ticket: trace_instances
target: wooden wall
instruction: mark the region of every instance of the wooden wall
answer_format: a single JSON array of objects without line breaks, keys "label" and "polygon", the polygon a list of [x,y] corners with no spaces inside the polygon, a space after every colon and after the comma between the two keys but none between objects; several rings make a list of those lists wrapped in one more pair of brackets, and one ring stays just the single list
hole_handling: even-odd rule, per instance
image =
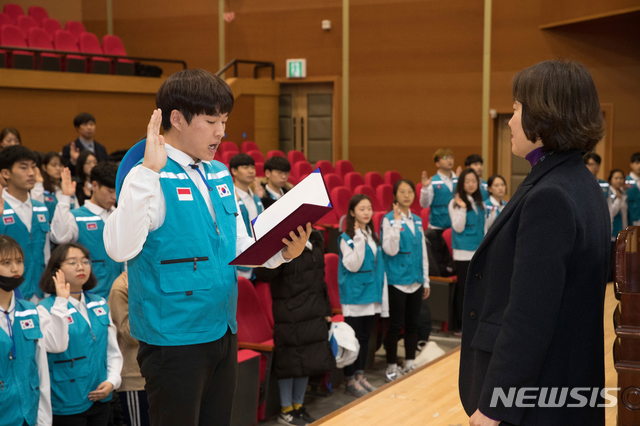
[{"label": "wooden wall", "polygon": [[541,0],[539,10],[540,10],[539,21],[540,25],[563,21],[582,19],[599,15],[605,15],[632,9],[636,9],[640,7],[640,1],[636,0],[560,0]]},{"label": "wooden wall", "polygon": [[[8,1],[3,1],[2,4],[8,3],[19,4],[23,8],[25,13],[28,13],[28,8],[31,6],[40,6],[45,8],[49,12],[49,16],[60,21],[63,27],[65,22],[69,20],[80,21],[83,19],[82,14],[82,0],[13,0]],[[105,4],[102,0],[100,3]]]}]

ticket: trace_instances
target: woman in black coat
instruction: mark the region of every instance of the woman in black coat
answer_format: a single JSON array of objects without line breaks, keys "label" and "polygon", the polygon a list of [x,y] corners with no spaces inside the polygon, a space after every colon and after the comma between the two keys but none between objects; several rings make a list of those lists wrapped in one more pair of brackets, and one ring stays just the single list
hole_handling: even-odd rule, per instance
[{"label": "woman in black coat", "polygon": [[[592,150],[601,137],[603,127],[597,92],[589,72],[580,64],[557,61],[545,61],[517,73],[513,83],[514,115],[509,123],[512,134],[512,152],[531,161],[532,169],[485,237],[470,263],[465,291],[459,384],[461,399],[472,425],[604,425],[603,397],[604,393],[603,306],[607,274],[610,226],[606,203],[597,182],[584,166],[581,154]],[[544,407],[550,398],[558,407]]]},{"label": "woman in black coat", "polygon": [[279,382],[283,420],[291,422],[289,415],[307,423],[314,421],[302,407],[304,394],[308,381],[308,377],[325,373],[336,367],[328,339],[329,324],[331,309],[324,277],[324,259],[322,235],[315,230],[310,236],[308,246],[299,257],[274,269],[259,268],[255,270],[257,281],[269,281],[273,300],[274,330],[274,372]]}]

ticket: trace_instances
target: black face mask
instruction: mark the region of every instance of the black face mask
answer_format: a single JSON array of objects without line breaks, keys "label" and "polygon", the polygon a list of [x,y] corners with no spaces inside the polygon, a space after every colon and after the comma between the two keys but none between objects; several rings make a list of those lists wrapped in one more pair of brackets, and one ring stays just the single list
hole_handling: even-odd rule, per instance
[{"label": "black face mask", "polygon": [[1,289],[8,292],[15,290],[24,280],[24,276],[16,277],[18,278],[12,277],[8,277],[0,276],[0,289]]}]

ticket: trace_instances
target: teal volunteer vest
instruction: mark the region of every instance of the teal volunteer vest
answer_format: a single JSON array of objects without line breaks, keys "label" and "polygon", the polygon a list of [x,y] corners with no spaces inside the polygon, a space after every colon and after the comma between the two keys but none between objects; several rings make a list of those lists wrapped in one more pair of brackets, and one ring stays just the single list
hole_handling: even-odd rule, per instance
[{"label": "teal volunteer vest", "polygon": [[[342,263],[342,251],[340,251],[340,258],[338,274],[339,291],[341,303],[346,304],[364,305],[371,303],[382,303],[382,289],[384,281],[384,262],[380,246],[378,246],[375,257],[370,245],[365,242],[365,257],[360,270],[354,273],[347,270]],[[344,240],[352,249],[354,246],[354,241],[348,234],[342,233],[339,240]]]},{"label": "teal volunteer vest", "polygon": [[[244,223],[247,230],[247,234],[252,237],[253,233],[251,223],[248,210],[244,202],[239,198],[237,200]],[[252,196],[255,203],[258,215],[264,211],[264,207],[262,203],[260,198],[253,194]]]},{"label": "teal volunteer vest", "polygon": [[[422,222],[419,216],[412,213],[415,226],[415,231],[413,234],[407,224],[402,221],[402,229],[400,233],[400,245],[399,252],[394,256],[390,256],[385,253],[383,255],[388,284],[391,285],[408,285],[416,283],[424,283],[422,241],[424,237],[422,229]],[[393,210],[385,215],[392,226],[395,222],[393,215]]]},{"label": "teal volunteer vest", "polygon": [[[15,299],[14,319],[11,328],[16,351],[12,351],[12,341],[7,333],[0,329],[0,425],[36,425],[40,390],[40,384],[38,368],[36,357],[36,347],[38,339],[42,338],[37,311],[35,305],[27,301]],[[0,313],[0,321],[5,321],[5,315]]]},{"label": "teal volunteer vest", "polygon": [[49,224],[50,220],[48,210],[44,203],[32,199],[32,210],[31,231],[29,232],[26,227],[9,204],[5,200],[4,209],[0,226],[0,234],[8,235],[17,241],[23,250],[25,258],[24,263],[25,270],[24,275],[25,279],[19,288],[21,294],[24,299],[30,299],[34,294],[42,299],[43,293],[39,287],[39,281],[45,267],[44,250],[47,234],[50,229]]},{"label": "teal volunteer vest", "polygon": [[459,178],[455,177],[453,179],[453,187],[451,192],[438,173],[433,176],[431,185],[432,185],[434,192],[434,197],[430,206],[429,223],[431,225],[438,228],[445,229],[451,227],[451,221],[448,212],[448,205],[452,198],[453,199],[457,184]]},{"label": "teal volunteer vest", "polygon": [[[109,308],[105,298],[86,292],[84,294],[90,325],[69,301],[68,305],[68,321],[69,345],[64,353],[47,353],[51,384],[51,397],[52,411],[54,415],[70,415],[82,413],[90,408],[94,403],[87,398],[89,393],[97,388],[99,384],[107,380],[107,352],[108,342]],[[55,296],[49,296],[39,304],[50,312],[55,300]],[[100,402],[106,402],[111,400],[111,394]]]},{"label": "teal volunteer vest", "polygon": [[484,236],[485,216],[484,210],[479,210],[476,212],[473,208],[466,211],[466,217],[465,228],[461,234],[452,229],[452,248],[459,250],[475,251],[479,246]]},{"label": "teal volunteer vest", "polygon": [[235,258],[237,233],[236,224],[237,212],[232,179],[226,167],[220,162],[201,163],[200,167],[211,189],[209,193],[216,216],[214,221],[200,192],[181,166],[169,158],[166,165],[160,172],[160,182],[166,204],[166,217],[161,227],[149,233],[141,252],[128,262],[129,280],[129,311],[132,336],[139,340],[154,345],[172,346],[204,343],[214,341],[222,337],[228,329],[236,333],[237,278],[235,268],[228,263]]}]

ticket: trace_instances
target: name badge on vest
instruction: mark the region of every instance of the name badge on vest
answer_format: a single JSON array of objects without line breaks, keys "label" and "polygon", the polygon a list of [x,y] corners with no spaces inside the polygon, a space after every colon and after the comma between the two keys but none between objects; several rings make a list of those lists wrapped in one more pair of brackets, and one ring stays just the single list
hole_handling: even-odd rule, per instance
[{"label": "name badge on vest", "polygon": [[220,197],[226,197],[231,195],[230,191],[227,185],[228,184],[220,184],[222,185],[217,185],[216,188]]},{"label": "name badge on vest", "polygon": [[35,327],[34,321],[30,319],[25,319],[27,320],[21,320],[20,322],[21,330],[32,329]]},{"label": "name badge on vest", "polygon": [[97,230],[98,228],[98,227],[97,223],[94,222],[90,222],[86,224],[86,229],[90,231],[93,230]]},{"label": "name badge on vest", "polygon": [[436,186],[437,189],[441,189],[441,185],[439,184],[437,185]]},{"label": "name badge on vest", "polygon": [[46,222],[46,216],[43,214],[38,214],[37,217],[39,222],[42,223]]},{"label": "name badge on vest", "polygon": [[11,225],[15,223],[15,220],[13,216],[5,216],[4,215],[3,220],[4,225]]},{"label": "name badge on vest", "polygon": [[73,324],[74,322],[74,320],[72,316],[70,314],[68,317],[67,315],[67,320],[68,324]]},{"label": "name badge on vest", "polygon": [[98,307],[93,309],[94,313],[98,316],[102,316],[107,314],[106,313],[105,309],[101,307]]},{"label": "name badge on vest", "polygon": [[46,202],[53,202],[56,200],[51,196],[45,196],[45,198],[44,198]]},{"label": "name badge on vest", "polygon": [[188,188],[177,188],[177,192],[178,200],[183,201],[191,201],[193,200],[193,196],[190,188],[186,187]]}]

